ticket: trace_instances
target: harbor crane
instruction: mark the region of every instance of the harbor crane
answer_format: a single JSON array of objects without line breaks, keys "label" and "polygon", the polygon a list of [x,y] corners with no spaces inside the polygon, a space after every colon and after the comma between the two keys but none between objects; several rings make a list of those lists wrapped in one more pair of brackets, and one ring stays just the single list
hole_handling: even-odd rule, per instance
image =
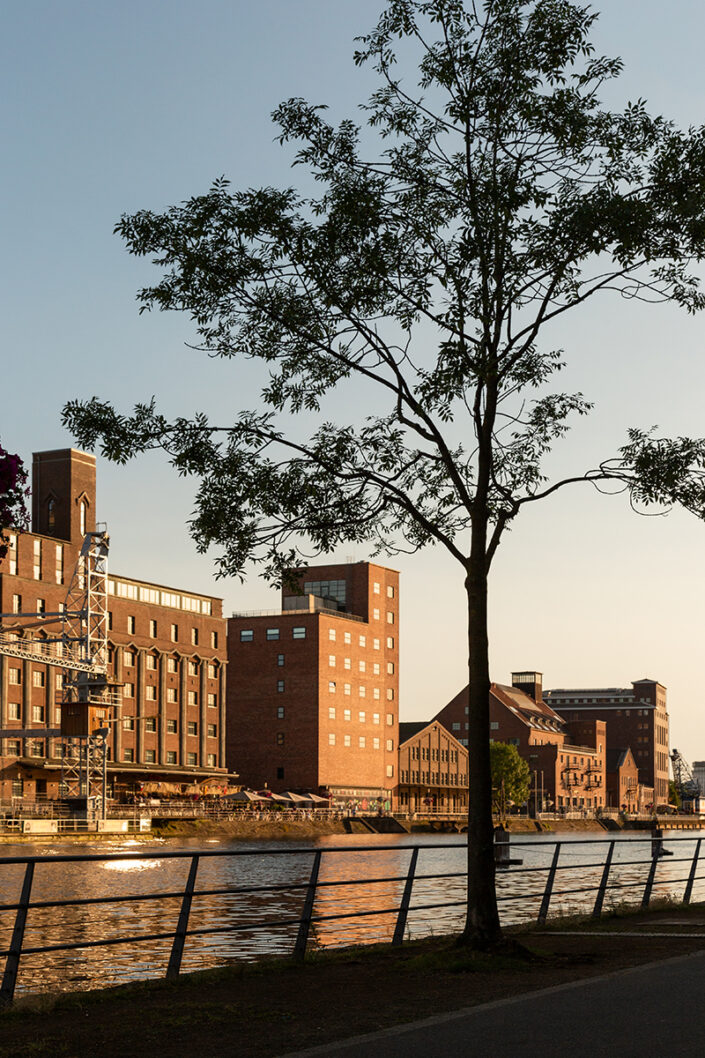
[{"label": "harbor crane", "polygon": [[674,749],[671,754],[671,759],[675,786],[681,799],[682,805],[686,802],[697,803],[702,793],[700,783],[694,777],[691,769],[678,750]]},{"label": "harbor crane", "polygon": [[[51,666],[63,671],[61,688],[53,694],[48,687],[47,703],[60,706],[60,727],[0,728],[0,743],[7,739],[61,739],[61,784],[64,798],[85,806],[87,817],[98,814],[105,819],[107,795],[107,744],[111,724],[119,718],[120,688],[108,678],[108,568],[109,536],[104,525],[85,536],[63,605],[58,612],[36,613],[0,613],[0,655]],[[32,638],[25,637],[25,629],[57,625],[61,625],[59,634]]]}]

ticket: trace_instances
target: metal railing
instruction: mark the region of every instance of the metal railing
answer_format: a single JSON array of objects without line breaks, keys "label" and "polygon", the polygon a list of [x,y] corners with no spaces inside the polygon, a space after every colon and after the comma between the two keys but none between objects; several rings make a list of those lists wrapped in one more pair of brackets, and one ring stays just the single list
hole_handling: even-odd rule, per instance
[{"label": "metal railing", "polygon": [[[116,859],[115,854],[0,857],[0,870],[6,866],[25,867],[18,901],[0,904],[0,913],[16,912],[9,947],[0,952],[6,963],[0,991],[0,1006],[13,1001],[21,959],[26,956],[153,941],[171,941],[166,978],[178,977],[187,938],[219,933],[235,934],[241,931],[295,929],[296,935],[291,954],[299,960],[305,956],[312,925],[387,915],[393,920],[392,945],[402,944],[410,913],[464,907],[465,899],[411,904],[415,884],[465,878],[465,870],[417,874],[418,854],[424,850],[463,849],[457,841],[431,844],[384,844],[299,848],[178,851],[119,852],[119,860],[188,861],[189,869],[185,886],[177,890],[107,895],[68,899],[31,900],[36,865],[55,868],[57,864],[98,863]],[[664,847],[659,833],[621,843],[631,849],[649,842],[650,856],[619,861],[619,867],[646,867],[644,884],[614,879],[614,855],[619,839],[564,841],[503,842],[495,847],[499,876],[504,883],[498,892],[498,902],[529,900],[540,901],[536,921],[540,926],[546,922],[554,898],[596,893],[590,916],[594,921],[602,915],[606,896],[632,889],[642,909],[649,908]],[[33,910],[86,907],[176,899],[180,899],[179,913],[173,929],[51,944],[24,944],[28,917]],[[312,861],[309,880],[252,886],[218,886],[200,889],[195,888],[200,863],[218,858],[285,857],[311,855]],[[275,894],[280,897],[294,892],[303,896],[300,913],[210,926],[191,926],[192,903],[196,897]],[[323,856],[409,852],[407,873],[373,877],[320,879]],[[385,883],[398,883],[402,898],[392,906],[355,909],[340,907],[331,913],[315,913],[316,898],[322,891],[344,886],[373,886]],[[681,857],[669,850],[668,864],[688,863],[687,873],[678,878],[668,877],[669,886],[685,884],[681,902],[689,905],[698,874],[702,837],[669,838],[669,844],[695,843],[693,854]],[[599,883],[557,890],[556,882],[561,872],[602,868]],[[561,861],[563,847],[573,850],[582,845],[607,848],[598,862],[580,863]],[[552,848],[550,864],[523,866],[523,860],[509,860],[509,852]],[[518,876],[546,874],[545,885],[529,893],[510,892],[509,882]]]}]

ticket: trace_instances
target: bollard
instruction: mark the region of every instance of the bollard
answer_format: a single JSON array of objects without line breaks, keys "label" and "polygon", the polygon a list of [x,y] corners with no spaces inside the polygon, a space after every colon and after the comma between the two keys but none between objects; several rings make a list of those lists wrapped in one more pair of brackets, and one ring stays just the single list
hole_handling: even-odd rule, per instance
[{"label": "bollard", "polygon": [[510,834],[500,825],[494,828],[494,852],[495,864],[498,866],[508,866],[510,862]]}]

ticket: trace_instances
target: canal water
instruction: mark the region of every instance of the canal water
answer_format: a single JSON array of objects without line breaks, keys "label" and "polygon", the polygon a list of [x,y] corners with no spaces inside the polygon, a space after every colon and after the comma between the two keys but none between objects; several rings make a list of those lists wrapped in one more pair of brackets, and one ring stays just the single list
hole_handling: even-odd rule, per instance
[{"label": "canal water", "polygon": [[[322,849],[319,883],[335,883],[318,888],[314,914],[324,919],[311,925],[310,948],[391,940],[413,844],[421,845],[406,932],[410,938],[459,930],[463,922],[465,837],[450,835],[334,835],[303,843],[277,842],[130,841],[122,839],[110,843],[0,846],[0,856],[44,856],[35,872],[32,901],[177,892],[184,888],[191,860],[163,858],[163,852],[209,850],[255,850],[259,855],[201,858],[196,889],[229,889],[306,885],[310,877],[313,847]],[[209,931],[187,938],[182,967],[183,972],[244,959],[292,952],[305,891],[267,888],[260,892],[195,896],[189,928]],[[593,834],[511,835],[511,858],[523,861],[498,873],[498,894],[504,924],[536,918],[557,838],[562,844],[550,914],[591,910],[611,837],[602,832]],[[172,943],[163,940],[23,956],[16,994],[101,987],[125,981],[164,975]],[[25,948],[173,931],[179,916],[180,896],[158,900],[31,909],[27,921]],[[606,904],[640,901],[650,864],[651,846],[648,832],[617,835]],[[697,841],[705,832],[667,833],[664,846],[674,854],[659,860],[652,897],[682,896]],[[25,867],[0,864],[0,904],[18,901]],[[8,948],[16,913],[0,911],[0,951]],[[108,860],[85,863],[50,862],[56,855],[111,854]],[[702,865],[691,899],[705,901],[705,843]],[[154,853],[148,860],[129,859],[133,852]],[[378,879],[374,885],[357,885],[358,879]],[[276,849],[287,850],[285,855],[261,855]],[[340,917],[365,911],[360,919]]]}]

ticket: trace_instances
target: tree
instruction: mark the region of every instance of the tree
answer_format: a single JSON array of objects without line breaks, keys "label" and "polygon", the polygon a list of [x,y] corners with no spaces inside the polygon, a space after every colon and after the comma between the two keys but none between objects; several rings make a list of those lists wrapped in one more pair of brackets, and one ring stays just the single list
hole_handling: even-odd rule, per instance
[{"label": "tree", "polygon": [[[562,353],[540,343],[550,322],[608,292],[700,309],[705,303],[692,265],[702,260],[705,243],[705,132],[682,132],[637,101],[616,114],[602,109],[597,96],[604,82],[620,74],[621,61],[596,56],[588,39],[596,14],[568,0],[402,0],[389,0],[374,30],[360,39],[354,62],[373,64],[380,85],[362,109],[366,125],[328,123],[324,108],[291,98],[275,111],[281,144],[296,143],[295,164],[308,170],[321,193],[303,196],[291,188],[231,191],[227,180],[161,214],[146,210],[122,217],[116,229],[132,255],[152,257],[162,279],[139,293],[140,309],[180,310],[189,313],[207,355],[258,360],[266,374],[260,407],[241,411],[232,423],[212,424],[204,413],[168,421],[151,400],[125,416],[99,398],[67,404],[63,418],[80,442],[119,462],[149,448],[163,448],[179,473],[200,478],[192,530],[199,550],[220,546],[219,573],[240,574],[247,560],[259,560],[271,578],[304,559],[303,544],[322,554],[344,541],[365,542],[374,554],[441,544],[457,562],[467,592],[470,751],[467,943],[487,947],[501,940],[495,893],[489,744],[488,575],[503,535],[523,508],[579,481],[625,489],[632,503],[680,503],[701,517],[705,506],[703,440],[667,440],[635,427],[615,457],[558,482],[545,479],[541,460],[568,428],[568,419],[591,408],[582,395],[550,391],[548,383],[562,366]],[[326,416],[326,397],[337,387],[368,414],[344,424]],[[399,48],[419,66],[418,85],[404,79]]]},{"label": "tree", "polygon": [[493,808],[496,813],[506,814],[506,808],[511,803],[520,805],[527,801],[530,791],[530,771],[528,763],[520,756],[515,746],[500,742],[491,742],[490,750]]},{"label": "tree", "polygon": [[4,530],[13,527],[21,529],[27,527],[27,515],[25,499],[28,491],[26,487],[27,474],[22,461],[18,455],[9,453],[0,444],[0,560],[6,556],[8,549],[8,539]]}]

